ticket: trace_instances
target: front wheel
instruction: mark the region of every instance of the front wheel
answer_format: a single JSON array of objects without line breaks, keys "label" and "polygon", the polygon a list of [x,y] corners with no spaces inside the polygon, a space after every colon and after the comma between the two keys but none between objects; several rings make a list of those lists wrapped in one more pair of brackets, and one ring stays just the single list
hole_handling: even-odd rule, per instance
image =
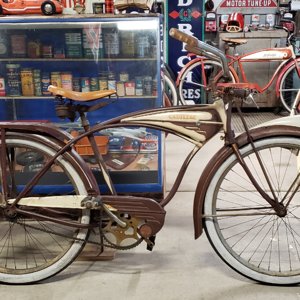
[{"label": "front wheel", "polygon": [[298,68],[300,69],[300,61],[298,61],[297,64],[297,68],[294,64],[284,73],[281,80],[279,84],[279,91],[280,99],[285,109],[290,112],[293,106],[293,103],[300,88],[300,77],[299,77],[297,69]]},{"label": "front wheel", "polygon": [[[254,143],[256,150],[264,165],[274,193],[278,200],[287,206],[287,214],[282,217],[278,216],[267,202],[262,197],[253,185],[237,160],[236,156],[232,154],[221,164],[212,178],[207,191],[204,207],[205,220],[204,220],[206,232],[210,242],[220,257],[232,268],[245,276],[260,282],[271,284],[284,285],[296,284],[300,282],[300,208],[299,203],[300,195],[299,186],[300,182],[299,167],[300,139],[285,137],[265,138]],[[252,174],[263,189],[270,197],[274,199],[273,195],[257,161],[257,157],[252,147],[248,144],[241,149],[241,153]]]},{"label": "front wheel", "polygon": [[[52,276],[66,268],[80,253],[85,243],[88,234],[88,230],[48,221],[42,219],[37,216],[11,212],[5,208],[0,208],[0,282],[4,283],[21,284],[37,282]],[[7,192],[9,199],[14,199],[34,175],[56,154],[56,150],[37,141],[18,136],[6,136],[6,170],[1,172],[6,174],[6,180],[0,179],[0,194],[2,199],[2,185],[7,186]],[[68,195],[87,195],[86,188],[80,175],[73,166],[71,158],[59,157],[52,166],[27,196],[41,196],[41,202],[43,196]],[[41,215],[46,215],[54,219],[75,224],[90,224],[90,212],[86,210],[75,210],[52,209],[22,206],[18,208],[28,213],[32,212]],[[39,168],[35,167],[38,159]]]}]

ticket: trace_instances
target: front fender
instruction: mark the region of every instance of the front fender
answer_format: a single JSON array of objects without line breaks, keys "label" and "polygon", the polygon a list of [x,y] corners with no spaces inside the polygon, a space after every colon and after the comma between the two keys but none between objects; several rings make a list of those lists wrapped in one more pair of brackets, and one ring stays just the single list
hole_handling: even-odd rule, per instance
[{"label": "front fender", "polygon": [[300,115],[295,115],[293,116],[288,116],[272,120],[261,124],[255,127],[256,128],[270,126],[280,125],[289,126],[300,127]]},{"label": "front fender", "polygon": [[[207,190],[212,178],[219,167],[233,152],[231,146],[224,146],[217,152],[209,162],[205,168],[199,180],[196,188],[194,200],[193,215],[195,235],[195,240],[202,234],[203,230],[203,224],[204,220],[202,217],[203,211],[203,207]],[[298,121],[298,126],[282,125],[286,121],[288,122],[289,120],[282,120],[282,124],[279,123],[281,119],[277,121],[279,125],[275,124],[277,120],[274,120],[274,124],[269,124],[273,122],[270,122],[261,124],[260,126],[249,131],[254,141],[262,139],[266,137],[274,137],[283,135],[287,136],[300,137],[300,129],[299,131],[300,123],[300,115]],[[241,147],[249,143],[247,133],[243,133],[236,138],[237,145]],[[297,123],[296,119],[295,121],[290,120],[291,124],[292,123]]]}]

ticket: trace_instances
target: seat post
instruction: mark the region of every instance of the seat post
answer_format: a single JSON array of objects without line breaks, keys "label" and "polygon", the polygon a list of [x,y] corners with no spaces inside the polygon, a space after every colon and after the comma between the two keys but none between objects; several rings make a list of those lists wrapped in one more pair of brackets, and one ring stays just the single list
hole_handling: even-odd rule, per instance
[{"label": "seat post", "polygon": [[81,123],[81,124],[85,132],[86,132],[90,129],[90,125],[89,121],[86,116],[86,113],[81,111],[79,112]]}]

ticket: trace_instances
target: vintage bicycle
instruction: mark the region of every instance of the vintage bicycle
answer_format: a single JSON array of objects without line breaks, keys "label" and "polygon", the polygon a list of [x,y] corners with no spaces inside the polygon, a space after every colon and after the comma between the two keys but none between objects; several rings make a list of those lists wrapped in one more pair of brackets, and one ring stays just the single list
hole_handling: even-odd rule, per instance
[{"label": "vintage bicycle", "polygon": [[[249,82],[244,67],[245,65],[253,63],[280,62],[268,82],[263,86],[256,84],[252,97],[257,93],[263,93],[267,91],[274,82],[275,84],[276,94],[280,99],[283,106],[286,110],[290,111],[300,85],[299,68],[300,70],[300,58],[296,57],[294,49],[294,40],[295,32],[291,32],[286,29],[288,34],[287,39],[287,46],[280,48],[270,48],[254,51],[250,53],[246,53],[241,55],[226,55],[229,68],[230,78],[232,82]],[[176,82],[179,92],[179,96],[182,103],[186,103],[190,98],[204,98],[209,101],[211,94],[211,83],[222,78],[222,65],[214,59],[204,56],[200,56],[192,59],[184,66],[178,75]],[[225,38],[224,41],[226,46],[236,49],[240,45],[247,43],[247,39]],[[188,56],[192,57],[196,55],[191,52]],[[283,26],[279,28],[285,29]]]},{"label": "vintage bicycle", "polygon": [[[296,284],[300,282],[299,187],[300,183],[297,162],[300,146],[300,130],[297,126],[268,125],[249,130],[240,112],[246,132],[236,137],[231,127],[231,112],[233,103],[242,102],[251,92],[253,86],[246,84],[221,83],[216,89],[215,102],[210,104],[159,108],[132,113],[90,126],[86,115],[116,100],[114,90],[79,93],[52,86],[48,87],[55,97],[57,113],[60,117],[74,121],[79,115],[85,132],[75,137],[49,123],[25,122],[1,122],[0,164],[1,168],[0,243],[0,279],[1,283],[18,284],[33,283],[53,276],[67,267],[80,253],[87,241],[96,244],[103,250],[107,247],[124,250],[135,247],[144,241],[149,250],[153,249],[156,235],[164,225],[165,209],[177,191],[186,170],[194,157],[206,142],[222,130],[225,145],[213,156],[200,177],[195,192],[193,216],[196,240],[205,231],[214,249],[227,264],[241,274],[260,282],[282,285]],[[126,128],[137,129],[141,127],[177,135],[195,145],[184,161],[171,190],[162,201],[136,195],[118,195],[102,154],[95,140],[100,133]],[[183,41],[197,53],[211,53],[223,63],[225,82],[229,75],[226,58],[222,52],[173,28],[170,33],[174,38]],[[92,170],[76,152],[76,143],[86,136],[95,154],[95,159],[108,191],[104,194],[99,188],[99,184]],[[89,233],[92,229],[99,236],[99,240],[89,240]]]}]

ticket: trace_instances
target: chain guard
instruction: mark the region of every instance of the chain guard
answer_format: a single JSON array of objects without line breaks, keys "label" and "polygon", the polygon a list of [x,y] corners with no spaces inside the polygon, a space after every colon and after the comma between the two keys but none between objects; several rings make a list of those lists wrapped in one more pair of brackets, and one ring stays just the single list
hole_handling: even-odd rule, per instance
[{"label": "chain guard", "polygon": [[[61,236],[71,240],[99,245],[99,246],[113,248],[120,250],[127,250],[137,246],[144,240],[153,248],[153,244],[150,240],[151,237],[156,235],[163,225],[165,216],[165,211],[157,202],[151,199],[147,198],[124,196],[117,196],[103,196],[103,202],[114,207],[117,211],[112,212],[127,225],[124,227],[118,225],[116,221],[110,218],[102,219],[100,211],[100,218],[95,227],[99,226],[100,236],[100,241],[98,242],[87,239],[83,239],[72,236],[68,236],[54,231],[50,229],[38,227],[28,224],[24,225],[21,220],[17,218],[11,222],[51,234]],[[146,230],[139,230],[146,224]]]}]

